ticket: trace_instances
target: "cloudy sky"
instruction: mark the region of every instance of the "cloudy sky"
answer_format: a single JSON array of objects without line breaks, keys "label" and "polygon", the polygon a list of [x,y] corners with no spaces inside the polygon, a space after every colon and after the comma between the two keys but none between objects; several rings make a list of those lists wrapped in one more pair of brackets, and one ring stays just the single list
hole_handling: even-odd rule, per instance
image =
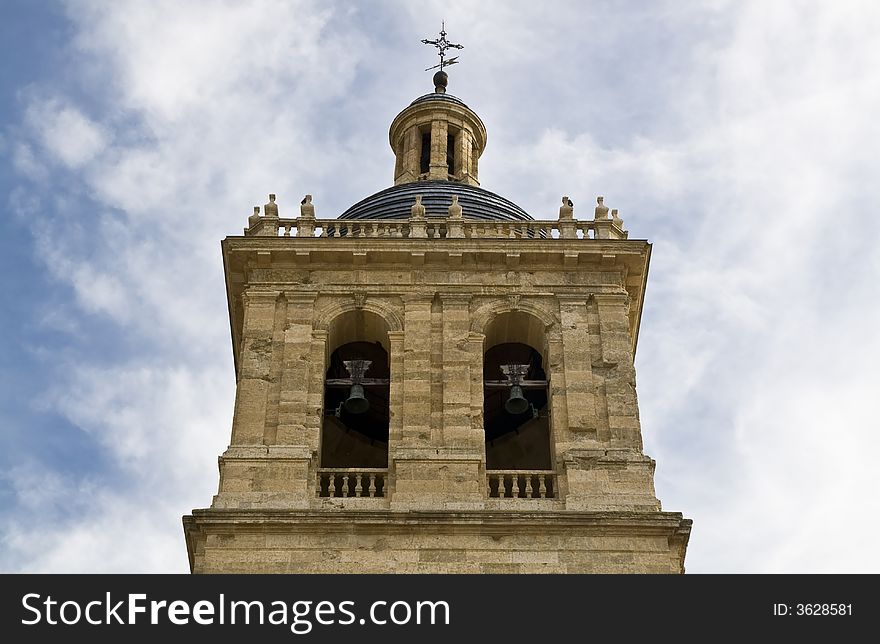
[{"label": "cloudy sky", "polygon": [[490,135],[480,166],[482,186],[509,198],[538,218],[554,218],[561,194],[573,197],[577,216],[588,219],[596,194],[619,209],[632,236],[655,243],[637,361],[645,451],[657,460],[656,488],[665,507],[695,520],[686,563],[690,572],[880,572],[878,483],[880,368],[880,251],[880,5],[873,1],[535,2],[445,0],[441,2],[5,2],[0,9],[0,402],[0,571],[184,572],[188,570],[180,516],[209,503],[217,485],[216,459],[229,441],[234,382],[219,240],[240,232],[254,206],[276,191],[282,215],[294,215],[302,194],[313,193],[318,217],[330,217],[392,183],[393,159],[386,137],[393,115],[429,89],[433,51],[419,43],[446,22],[450,39],[465,44],[448,89],[481,114]]}]

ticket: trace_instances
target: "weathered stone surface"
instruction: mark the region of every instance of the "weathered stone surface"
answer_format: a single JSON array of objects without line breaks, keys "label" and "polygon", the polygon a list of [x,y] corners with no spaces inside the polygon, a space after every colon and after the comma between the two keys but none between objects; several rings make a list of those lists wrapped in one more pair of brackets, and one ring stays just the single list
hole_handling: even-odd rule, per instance
[{"label": "weathered stone surface", "polygon": [[362,573],[366,572],[425,573],[611,573],[615,572],[681,573],[691,522],[674,513],[572,512],[433,512],[357,511],[342,509],[322,512],[201,510],[184,519],[192,569],[197,572],[306,573]]},{"label": "weathered stone surface", "polygon": [[[407,220],[317,220],[308,194],[298,219],[280,219],[274,199],[243,235],[222,241],[238,388],[230,444],[219,463],[220,485],[211,507],[183,518],[193,572],[350,572],[465,573],[682,572],[691,521],[662,511],[654,490],[654,461],[643,453],[633,363],[651,248],[646,241],[630,240],[600,198],[593,221],[577,221],[571,201],[565,196],[557,221],[470,220],[466,209],[451,207],[448,217],[428,217],[418,203]],[[486,143],[485,127],[463,103],[435,97],[418,100],[395,120],[390,138],[397,157],[396,184],[418,181],[423,133],[432,131],[426,176],[476,186],[478,158]],[[352,385],[328,374],[335,350],[357,341],[387,360],[387,435],[369,436],[347,426],[325,403],[325,387]],[[484,380],[484,357],[494,346],[522,344],[545,373],[546,404],[526,421],[500,430],[492,439],[492,468],[487,467],[487,433],[493,390]],[[342,445],[351,467],[340,458],[321,455]]]}]

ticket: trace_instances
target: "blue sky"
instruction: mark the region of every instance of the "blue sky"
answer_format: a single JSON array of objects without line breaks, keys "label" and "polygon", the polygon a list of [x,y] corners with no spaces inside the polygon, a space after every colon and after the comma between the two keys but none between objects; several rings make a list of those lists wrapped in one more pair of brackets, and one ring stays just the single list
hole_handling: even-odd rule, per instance
[{"label": "blue sky", "polygon": [[394,114],[430,88],[431,51],[419,43],[445,19],[451,40],[466,44],[448,87],[480,114],[490,133],[480,167],[482,185],[513,200],[539,219],[554,217],[561,194],[573,197],[577,216],[588,219],[597,194],[619,209],[632,237],[652,240],[654,249],[637,363],[645,452],[657,459],[656,490],[665,507],[695,520],[687,561],[689,572],[880,572],[875,536],[880,528],[875,457],[880,446],[877,415],[880,309],[877,304],[880,107],[880,12],[872,2],[303,2],[6,2],[0,7],[0,287],[0,332],[0,571],[186,571],[180,515],[209,503],[217,483],[216,458],[228,443],[234,385],[219,240],[240,232],[253,206],[275,191],[283,214],[293,214],[303,193],[312,193],[319,217],[333,217],[354,202],[391,184],[393,162],[386,135]]}]

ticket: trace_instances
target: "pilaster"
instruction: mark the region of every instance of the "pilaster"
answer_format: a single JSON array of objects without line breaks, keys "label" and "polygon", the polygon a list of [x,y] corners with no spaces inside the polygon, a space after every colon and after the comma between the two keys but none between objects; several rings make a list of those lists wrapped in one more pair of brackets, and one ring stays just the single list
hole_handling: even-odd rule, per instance
[{"label": "pilaster", "polygon": [[404,346],[403,377],[400,383],[403,389],[403,427],[400,444],[407,447],[429,444],[431,435],[430,416],[431,320],[431,307],[432,295],[422,294],[411,294],[403,297],[404,305]]},{"label": "pilaster", "polygon": [[472,349],[469,341],[470,325],[469,304],[470,296],[455,294],[441,294],[443,322],[442,334],[443,342],[442,364],[443,384],[443,421],[442,444],[448,447],[462,447],[480,449],[482,442],[482,436],[476,436],[471,424],[471,368],[474,363]]},{"label": "pilaster", "polygon": [[310,380],[314,370],[321,366],[313,362],[313,328],[314,306],[317,294],[313,292],[284,291],[284,295],[287,302],[287,312],[283,346],[283,368],[281,376],[281,394],[279,404],[279,417],[275,443],[281,444],[300,445],[316,448],[314,436],[308,436],[307,426],[309,419],[314,413],[309,404]]},{"label": "pilaster", "polygon": [[431,124],[431,146],[430,161],[428,179],[441,180],[447,180],[449,173],[446,159],[447,147],[447,137],[448,131],[446,119],[434,119]]},{"label": "pilaster", "polygon": [[258,289],[252,287],[243,292],[244,316],[237,388],[231,441],[233,445],[263,445],[264,435],[272,356],[272,346],[276,304],[280,291],[267,289]]}]

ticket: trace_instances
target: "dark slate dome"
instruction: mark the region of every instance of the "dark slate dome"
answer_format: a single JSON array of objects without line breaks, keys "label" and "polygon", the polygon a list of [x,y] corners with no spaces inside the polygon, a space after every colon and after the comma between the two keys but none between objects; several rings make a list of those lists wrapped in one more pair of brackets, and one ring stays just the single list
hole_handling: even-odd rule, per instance
[{"label": "dark slate dome", "polygon": [[487,220],[533,220],[531,216],[514,203],[492,192],[475,186],[450,181],[434,180],[410,182],[394,186],[374,194],[353,205],[340,215],[338,219],[409,219],[416,195],[420,195],[428,217],[446,217],[453,195],[458,195],[464,218]]},{"label": "dark slate dome", "polygon": [[414,105],[430,101],[436,101],[436,100],[449,102],[466,107],[466,104],[460,99],[452,95],[442,93],[434,92],[422,96],[414,100],[410,105]]}]

